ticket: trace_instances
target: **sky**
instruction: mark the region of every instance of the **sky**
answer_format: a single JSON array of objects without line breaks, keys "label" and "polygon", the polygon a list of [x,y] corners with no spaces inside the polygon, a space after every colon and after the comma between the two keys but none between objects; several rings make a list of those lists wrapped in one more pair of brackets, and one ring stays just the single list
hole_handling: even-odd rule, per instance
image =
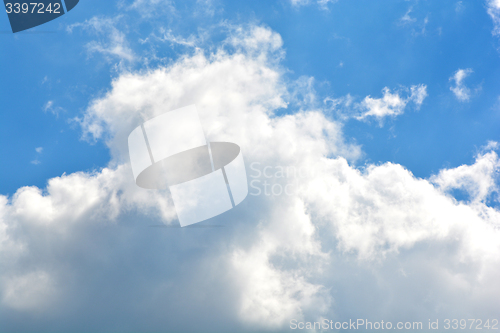
[{"label": "sky", "polygon": [[[496,0],[467,1],[391,0],[386,1],[308,0],[249,1],[197,0],[82,0],[72,11],[52,21],[26,31],[12,34],[7,15],[0,15],[0,332],[111,332],[285,332],[301,330],[291,323],[364,321],[397,323],[422,322],[426,332],[430,320],[445,330],[446,320],[477,319],[484,325],[500,319],[500,198],[499,194],[500,168],[500,2]],[[145,190],[134,184],[126,138],[140,123],[166,112],[195,103],[208,141],[230,141],[240,145],[248,176],[249,196],[234,209],[192,227],[180,228],[170,190]],[[288,168],[302,173],[279,173]]]}]

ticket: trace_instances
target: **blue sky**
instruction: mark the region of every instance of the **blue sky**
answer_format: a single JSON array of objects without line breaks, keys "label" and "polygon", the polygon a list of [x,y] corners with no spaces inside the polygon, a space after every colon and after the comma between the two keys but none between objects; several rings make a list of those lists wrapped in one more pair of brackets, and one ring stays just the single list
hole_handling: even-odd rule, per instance
[{"label": "blue sky", "polygon": [[[282,36],[286,55],[282,63],[288,70],[286,77],[293,81],[302,76],[313,77],[319,101],[329,96],[338,97],[348,94],[361,99],[368,95],[379,98],[384,87],[394,88],[426,83],[429,95],[420,111],[410,111],[380,127],[354,120],[345,122],[346,137],[362,145],[366,161],[378,163],[388,161],[402,164],[419,177],[427,177],[444,167],[452,167],[471,162],[477,149],[489,140],[499,141],[500,107],[498,93],[500,82],[498,55],[499,40],[492,36],[493,24],[482,2],[472,1],[413,2],[409,1],[371,2],[360,6],[341,1],[323,8],[319,5],[294,6],[289,3],[249,1],[234,3],[214,2],[213,16],[193,15],[194,2],[183,2],[175,16],[167,14],[148,22],[134,23],[134,12],[126,11],[121,19],[128,28],[129,41],[138,54],[148,52],[148,47],[138,42],[160,26],[166,26],[184,37],[225,20],[234,24],[240,21],[266,24]],[[13,194],[18,187],[33,185],[43,187],[47,179],[66,173],[103,167],[110,160],[106,149],[101,143],[92,145],[80,140],[81,132],[71,119],[80,116],[92,98],[106,91],[112,77],[117,75],[112,62],[85,52],[84,46],[92,37],[78,30],[70,34],[65,31],[67,26],[97,16],[113,15],[120,11],[118,3],[84,1],[75,12],[21,34],[8,34],[9,28],[7,17],[2,20],[2,74],[2,96],[4,109],[13,111],[2,113],[2,142],[10,142],[1,146],[4,162],[2,166],[2,194]],[[473,96],[466,103],[458,101],[450,90],[450,77],[460,68],[470,68],[474,71],[464,82],[473,91]],[[162,45],[157,52],[173,60],[184,50],[180,47]],[[53,102],[53,111],[42,111],[49,101]],[[36,147],[43,147],[42,155],[35,152]],[[401,19],[410,10],[407,23]],[[217,33],[208,42],[217,43]],[[38,159],[42,163],[34,165],[30,162]]]},{"label": "blue sky", "polygon": [[[64,331],[290,331],[289,321],[346,320],[360,318],[409,321],[471,317],[491,320],[498,312],[500,264],[499,158],[500,126],[500,1],[350,1],[298,0],[258,1],[82,0],[69,14],[35,28],[12,35],[7,15],[0,15],[0,156],[0,319],[8,331],[60,330]],[[250,166],[292,166],[316,171],[303,179],[268,179],[274,185],[293,183],[297,191],[292,196],[250,196],[233,210],[206,222],[222,228],[174,229],[179,223],[169,192],[143,190],[135,186],[128,157],[127,136],[139,123],[163,112],[195,103],[209,139],[239,143],[251,182],[266,180],[252,175]]]}]

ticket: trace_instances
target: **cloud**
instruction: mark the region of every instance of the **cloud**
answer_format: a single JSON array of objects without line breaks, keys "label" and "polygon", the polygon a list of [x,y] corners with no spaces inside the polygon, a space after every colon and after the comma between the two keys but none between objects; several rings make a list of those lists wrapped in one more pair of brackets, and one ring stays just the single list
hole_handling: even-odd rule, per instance
[{"label": "cloud", "polygon": [[227,43],[241,52],[249,53],[250,55],[255,56],[261,60],[270,60],[274,59],[279,60],[284,56],[284,52],[282,49],[283,41],[280,35],[264,27],[258,26],[253,26],[249,28],[238,26],[227,25],[227,27],[231,32],[231,36],[228,38]]},{"label": "cloud", "polygon": [[1,302],[8,305],[8,306],[17,310],[33,310],[36,312],[43,307],[47,300],[52,300],[56,297],[57,289],[55,284],[48,273],[41,271],[35,271],[24,275],[11,278],[5,282],[4,295]]},{"label": "cloud", "polygon": [[193,35],[188,36],[190,37],[185,38],[181,36],[177,36],[173,34],[172,30],[166,30],[163,28],[159,29],[160,36],[157,36],[154,34],[143,40],[142,39],[142,43],[146,43],[150,39],[154,39],[163,42],[170,42],[172,46],[176,44],[178,45],[190,47],[198,47],[201,41]]},{"label": "cloud", "polygon": [[403,16],[396,22],[400,26],[411,27],[412,35],[413,36],[425,35],[426,33],[426,29],[428,22],[429,24],[429,19],[427,15],[419,24],[419,19],[410,16],[410,15],[413,11],[413,6],[410,6]]},{"label": "cloud", "polygon": [[114,18],[94,17],[82,23],[76,23],[67,27],[67,32],[72,33],[75,28],[81,28],[99,37],[99,40],[92,41],[86,44],[87,51],[90,55],[94,53],[99,53],[105,56],[110,61],[116,59],[121,61],[132,62],[136,60],[136,56],[128,44],[125,33],[119,30],[116,26],[121,17],[118,16]]},{"label": "cloud", "polygon": [[133,10],[139,12],[142,18],[150,18],[154,16],[158,16],[167,12],[171,14],[175,14],[176,10],[173,1],[169,0],[133,0],[131,4],[130,1],[123,0],[119,3],[119,7],[123,8],[127,10]]},{"label": "cloud", "polygon": [[[106,142],[113,157],[106,168],[92,172],[79,172],[50,179],[46,188],[22,187],[11,197],[0,196],[0,270],[0,319],[5,330],[33,330],[51,326],[51,330],[91,330],[247,331],[287,329],[290,319],[315,321],[324,318],[344,320],[351,318],[378,318],[386,320],[481,317],[493,318],[499,305],[500,212],[487,203],[498,182],[499,156],[493,151],[481,152],[472,165],[443,170],[432,179],[415,178],[406,168],[393,162],[356,168],[353,163],[361,154],[360,147],[347,143],[342,132],[342,124],[331,119],[321,107],[294,106],[295,99],[279,61],[283,56],[281,36],[267,27],[257,26],[232,30],[221,46],[212,53],[199,51],[153,70],[125,72],[114,79],[107,93],[91,102],[80,122],[87,138]],[[135,185],[128,160],[127,135],[141,122],[172,109],[196,103],[207,138],[211,141],[231,141],[240,145],[249,173],[249,182],[262,190],[260,195],[250,195],[240,206],[202,225],[224,225],[220,228],[174,228],[178,223],[169,191],[144,190]],[[377,118],[401,114],[409,101],[420,107],[426,95],[425,85],[411,86],[407,97],[384,88],[384,97],[363,99],[364,113]],[[472,191],[473,201],[455,200],[449,189],[462,186]],[[291,189],[290,194],[266,195],[264,189]],[[300,171],[289,176],[279,175],[280,166]],[[284,108],[290,110],[289,114],[277,113]]]},{"label": "cloud", "polygon": [[414,7],[410,7],[407,11],[400,19],[400,23],[403,24],[407,24],[416,22],[416,18],[411,18],[409,14],[412,12],[413,8]]},{"label": "cloud", "polygon": [[53,104],[53,101],[49,100],[45,105],[43,108],[44,111],[46,111],[52,108]]},{"label": "cloud", "polygon": [[465,190],[469,195],[470,201],[475,203],[480,202],[484,202],[488,196],[494,193],[498,193],[498,188],[496,182],[496,177],[500,171],[499,166],[500,165],[497,154],[493,150],[498,148],[498,143],[494,142],[490,142],[485,148],[492,151],[485,154],[481,154],[476,157],[476,161],[472,166],[463,165],[453,169],[441,170],[439,174],[431,178],[432,182],[438,185],[441,190],[448,191],[455,189]]},{"label": "cloud", "polygon": [[43,106],[43,111],[45,112],[49,112],[58,117],[60,112],[64,112],[65,111],[62,107],[58,106],[54,106],[54,101],[50,100]]},{"label": "cloud", "polygon": [[213,16],[217,13],[222,11],[222,6],[218,0],[196,0],[197,5],[195,14],[209,16]]},{"label": "cloud", "polygon": [[[393,93],[387,86],[383,88],[383,98],[372,98],[370,95],[365,97],[362,102],[356,102],[356,98],[349,94],[343,97],[335,98],[328,97],[323,100],[324,105],[328,105],[331,110],[336,111],[339,119],[344,121],[350,118],[354,118],[358,120],[366,120],[372,118],[377,119],[381,127],[383,125],[383,120],[387,117],[395,117],[404,113],[408,103],[413,102],[414,106],[418,110],[427,96],[427,87],[424,83],[418,85],[414,85],[409,88],[402,86]],[[403,94],[404,92],[409,93],[406,97]],[[314,98],[314,91],[312,93]]]},{"label": "cloud", "polygon": [[292,6],[297,7],[309,5],[312,3],[315,3],[319,5],[321,9],[327,10],[328,8],[328,4],[331,3],[335,3],[339,0],[315,0],[317,1],[311,0],[290,0]]},{"label": "cloud", "polygon": [[[43,147],[37,147],[39,148],[35,148],[35,150],[38,155],[42,154],[43,150]],[[31,161],[30,163],[36,165],[40,164],[41,162],[38,158],[38,156],[36,159]]]},{"label": "cloud", "polygon": [[383,98],[374,98],[367,96],[358,106],[363,110],[361,115],[355,117],[360,120],[365,119],[368,117],[374,117],[380,120],[385,117],[394,117],[403,114],[406,107],[409,102],[413,102],[418,110],[427,96],[427,86],[422,84],[416,85],[410,87],[411,94],[405,98],[400,96],[399,92],[391,93],[390,89],[386,86],[383,90]]},{"label": "cloud", "polygon": [[498,0],[488,0],[486,1],[487,7],[487,11],[493,21],[494,27],[493,32],[492,30],[493,35],[497,36],[500,35],[500,1]]},{"label": "cloud", "polygon": [[466,102],[470,100],[471,92],[469,88],[465,86],[463,82],[466,77],[473,73],[473,69],[467,68],[469,69],[458,69],[453,76],[449,78],[450,81],[454,81],[454,87],[450,87],[450,89],[455,95],[458,100],[462,102]]}]

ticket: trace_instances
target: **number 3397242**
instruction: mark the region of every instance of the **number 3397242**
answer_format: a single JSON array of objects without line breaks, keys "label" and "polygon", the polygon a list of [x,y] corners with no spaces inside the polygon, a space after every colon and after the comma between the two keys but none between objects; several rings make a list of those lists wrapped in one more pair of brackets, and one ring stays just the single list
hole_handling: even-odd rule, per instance
[{"label": "number 3397242", "polygon": [[58,3],[53,3],[55,4],[49,3],[45,8],[45,4],[41,3],[6,3],[6,11],[8,14],[13,13],[17,14],[20,13],[34,13],[39,14],[50,13],[61,14],[60,9],[61,5]]}]

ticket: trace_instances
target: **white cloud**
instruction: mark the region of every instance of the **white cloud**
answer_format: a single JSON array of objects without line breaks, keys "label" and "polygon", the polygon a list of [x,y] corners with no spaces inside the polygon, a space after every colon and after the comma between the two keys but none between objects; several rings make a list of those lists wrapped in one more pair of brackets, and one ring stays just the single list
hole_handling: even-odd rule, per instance
[{"label": "white cloud", "polygon": [[308,5],[312,4],[310,3],[315,3],[319,5],[321,9],[327,10],[328,8],[328,4],[331,3],[335,3],[339,0],[294,0],[290,0],[292,6],[297,7]]},{"label": "white cloud", "polygon": [[163,28],[159,28],[160,37],[153,34],[149,37],[141,41],[144,43],[152,38],[164,42],[169,42],[173,45],[175,44],[190,47],[198,47],[199,44],[201,44],[199,38],[193,35],[191,35],[186,38],[181,36],[177,36],[173,34],[172,30],[166,30]]},{"label": "white cloud", "polygon": [[500,0],[487,0],[487,11],[493,21],[494,24],[493,35],[500,35]]},{"label": "white cloud", "polygon": [[455,95],[458,100],[462,102],[468,102],[471,96],[471,91],[463,82],[466,77],[473,73],[473,69],[467,68],[469,69],[458,69],[453,76],[449,78],[450,81],[454,81],[454,86],[449,88]]},{"label": "white cloud", "polygon": [[[478,155],[474,164],[470,166],[463,165],[453,169],[443,170],[437,175],[431,178],[431,181],[436,184],[444,191],[455,189],[461,189],[466,191],[469,195],[471,201],[475,203],[485,201],[488,195],[499,191],[495,181],[497,176],[500,171],[499,167],[500,165],[497,154],[492,151],[485,154]],[[499,143],[491,142],[487,145],[487,149],[496,149]]]},{"label": "white cloud", "polygon": [[500,144],[498,142],[492,141],[488,141],[486,145],[483,148],[483,152],[486,151],[494,150],[498,150],[500,146]]},{"label": "white cloud", "polygon": [[407,27],[411,27],[412,36],[416,37],[417,36],[426,34],[426,29],[428,22],[429,24],[429,20],[428,16],[425,17],[421,20],[411,16],[410,15],[413,11],[413,6],[410,6],[403,16],[397,21],[398,25]]},{"label": "white cloud", "polygon": [[[262,61],[275,59],[280,60],[284,56],[284,52],[282,49],[283,41],[280,35],[265,27],[259,26],[244,27],[227,25],[231,32],[231,36],[227,41],[228,44],[234,47],[238,50],[249,54],[253,56],[260,57]],[[271,59],[267,58],[271,55]]]},{"label": "white cloud", "polygon": [[[417,179],[401,166],[389,163],[378,166],[370,166],[362,173],[349,167],[344,161],[336,160],[329,163],[330,167],[319,177],[308,184],[306,193],[313,213],[332,224],[332,232],[339,241],[339,247],[346,251],[353,251],[363,258],[376,258],[394,251],[398,252],[424,241],[439,242],[444,241],[450,237],[471,240],[469,244],[463,244],[460,254],[474,260],[493,259],[498,261],[499,240],[488,233],[498,234],[495,229],[500,217],[499,212],[486,207],[483,201],[477,200],[472,204],[456,203],[452,197],[444,194],[450,188],[444,185],[462,181],[464,176],[461,168],[446,170],[431,180],[441,185],[444,173],[450,178],[436,189],[428,180]],[[500,165],[497,154],[489,153],[479,157],[475,164],[467,168],[475,170],[484,168],[485,159],[496,170]],[[487,171],[473,179],[478,182],[468,186],[473,189],[477,187],[487,192],[480,192],[483,199],[492,188],[484,185],[491,180]],[[335,172],[341,177],[336,179],[326,176]],[[491,216],[483,216],[484,210],[490,211]],[[484,252],[480,255],[474,252],[479,248]]]},{"label": "white cloud", "polygon": [[410,7],[407,11],[400,19],[400,23],[403,24],[407,24],[416,22],[416,18],[414,18],[410,17],[410,13],[412,12],[413,8],[414,7]]},{"label": "white cloud", "polygon": [[219,2],[219,0],[196,0],[197,5],[195,14],[209,16],[213,16],[218,12],[222,11],[222,6]]},{"label": "white cloud", "polygon": [[[343,97],[335,98],[326,97],[322,102],[328,106],[330,110],[336,111],[337,115],[340,120],[346,120],[350,118],[354,118],[360,120],[366,120],[370,118],[375,118],[382,127],[383,121],[386,117],[395,117],[404,113],[408,103],[413,102],[414,106],[418,110],[427,96],[427,87],[424,83],[418,85],[414,85],[409,88],[403,86],[393,92],[387,87],[382,90],[383,94],[383,98],[374,98],[367,96],[360,102],[356,102],[356,98],[349,94]],[[314,96],[314,91],[310,91]],[[407,96],[402,95],[406,92]]]},{"label": "white cloud", "polygon": [[[41,161],[37,158],[36,157],[34,161],[33,159],[30,163],[36,165],[42,164],[41,163]],[[36,148],[35,149],[35,150],[38,155],[42,154],[43,150],[43,147],[38,147]]]},{"label": "white cloud", "polygon": [[383,90],[383,98],[374,98],[367,96],[359,105],[363,113],[355,118],[361,120],[371,116],[380,120],[385,117],[389,116],[394,117],[403,113],[408,103],[413,102],[418,110],[427,96],[427,86],[422,84],[416,85],[410,87],[411,94],[405,98],[400,96],[399,92],[391,93],[390,89],[386,86]]},{"label": "white cloud", "polygon": [[159,6],[172,5],[172,1],[168,0],[133,0],[132,4],[130,4],[130,7],[135,9],[143,7],[150,8],[153,6]]},{"label": "white cloud", "polygon": [[45,105],[43,108],[44,111],[46,111],[52,108],[53,104],[53,101],[49,100]]},{"label": "white cloud", "polygon": [[89,54],[98,53],[102,54],[110,60],[113,59],[117,59],[123,61],[132,62],[136,60],[136,56],[133,51],[129,46],[124,32],[120,31],[116,26],[121,17],[119,16],[114,18],[94,17],[82,23],[76,23],[68,26],[67,31],[72,33],[74,29],[80,27],[98,36],[99,40],[92,41],[86,44],[86,47]]},{"label": "white cloud", "polygon": [[134,10],[140,13],[143,18],[149,18],[153,16],[164,14],[166,12],[171,14],[175,14],[176,10],[173,1],[169,0],[135,0],[131,3],[123,0],[119,4],[120,7],[123,7],[128,10]]},{"label": "white cloud", "polygon": [[422,84],[418,85],[411,86],[410,91],[411,89],[411,94],[409,99],[414,102],[417,108],[419,108],[422,104],[424,99],[428,96],[427,91],[427,86]]},{"label": "white cloud", "polygon": [[[221,48],[211,54],[199,51],[158,69],[142,72],[126,72],[114,79],[108,92],[90,104],[80,124],[88,137],[105,140],[113,156],[108,168],[90,173],[81,172],[52,178],[44,191],[32,186],[21,188],[10,198],[0,196],[0,250],[7,255],[0,257],[0,294],[3,300],[0,313],[25,310],[31,315],[42,309],[60,331],[83,326],[103,330],[140,330],[247,331],[267,329],[286,329],[291,319],[306,320],[364,318],[383,318],[387,320],[441,318],[490,317],[496,314],[499,305],[500,211],[487,205],[487,199],[496,187],[499,159],[494,151],[482,152],[472,165],[442,171],[430,180],[416,178],[401,165],[389,163],[358,169],[348,163],[360,156],[360,147],[345,143],[341,124],[330,119],[321,108],[297,108],[284,78],[278,61],[283,56],[281,36],[267,28],[234,29]],[[247,166],[256,161],[261,167],[292,166],[299,170],[314,170],[296,177],[249,177],[276,185],[293,185],[293,195],[249,196],[240,206],[208,223],[224,224],[225,228],[207,229],[146,228],[151,224],[177,225],[175,210],[168,192],[144,190],[135,186],[128,161],[127,135],[142,121],[178,107],[195,103],[209,141],[230,141],[240,144]],[[420,106],[427,93],[424,85],[410,87],[407,98],[385,89],[382,99],[364,98],[365,112],[377,117],[400,114],[410,100]],[[475,196],[471,202],[455,200],[448,192],[451,187],[465,186]],[[301,110],[287,115],[276,115],[276,110],[287,107]],[[0,318],[9,327],[19,323],[10,316]],[[33,281],[40,282],[38,287],[24,289]]]},{"label": "white cloud", "polygon": [[13,277],[5,281],[2,303],[14,309],[22,311],[34,311],[35,313],[43,311],[47,304],[47,301],[51,303],[57,299],[57,290],[56,285],[49,274],[43,271],[33,271],[33,272],[20,276]]},{"label": "white cloud", "polygon": [[50,100],[43,106],[43,111],[45,112],[49,112],[58,117],[60,112],[64,112],[65,111],[62,107],[58,106],[54,106],[54,101]]}]

